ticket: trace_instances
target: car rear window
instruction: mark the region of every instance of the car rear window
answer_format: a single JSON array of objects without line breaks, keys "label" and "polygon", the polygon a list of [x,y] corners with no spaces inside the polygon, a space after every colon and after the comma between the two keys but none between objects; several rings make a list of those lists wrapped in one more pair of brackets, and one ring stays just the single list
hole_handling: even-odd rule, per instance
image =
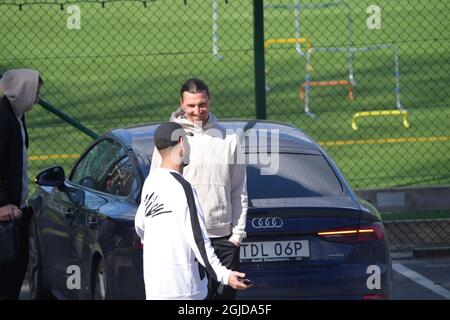
[{"label": "car rear window", "polygon": [[280,153],[278,169],[275,174],[266,175],[260,164],[247,164],[247,184],[248,194],[250,199],[268,199],[281,198],[285,199],[292,198],[319,197],[333,196],[340,195],[343,191],[341,184],[331,167],[322,155],[300,154],[288,154]]}]

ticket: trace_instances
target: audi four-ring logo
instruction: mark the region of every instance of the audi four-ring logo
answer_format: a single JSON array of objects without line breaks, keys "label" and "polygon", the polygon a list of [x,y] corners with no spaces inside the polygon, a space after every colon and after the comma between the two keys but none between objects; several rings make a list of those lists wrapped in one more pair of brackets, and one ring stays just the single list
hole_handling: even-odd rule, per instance
[{"label": "audi four-ring logo", "polygon": [[251,223],[253,227],[257,229],[262,228],[281,228],[283,225],[283,221],[281,218],[277,217],[264,217],[262,218],[253,218]]}]

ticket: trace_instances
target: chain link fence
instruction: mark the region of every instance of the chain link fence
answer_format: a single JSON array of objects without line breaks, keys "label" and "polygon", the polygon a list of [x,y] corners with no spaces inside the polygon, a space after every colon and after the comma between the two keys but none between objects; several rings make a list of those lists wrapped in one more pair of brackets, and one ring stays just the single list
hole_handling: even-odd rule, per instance
[{"label": "chain link fence", "polygon": [[265,4],[266,42],[270,39],[300,38],[304,43],[287,43],[270,45],[266,50],[266,61],[268,92],[267,98],[269,118],[292,122],[305,130],[321,143],[339,164],[355,188],[395,187],[399,186],[448,184],[450,180],[449,89],[450,15],[450,1],[413,1],[375,1],[376,5],[366,1],[328,2],[307,3],[296,1]]},{"label": "chain link fence", "polygon": [[[0,73],[7,69],[29,67],[41,70],[45,83],[41,96],[62,111],[75,118],[88,128],[100,134],[116,128],[154,121],[166,120],[179,104],[179,89],[184,80],[193,76],[203,78],[211,88],[214,99],[213,110],[219,118],[254,118],[254,104],[252,3],[247,1],[224,3],[219,1],[218,34],[219,53],[223,56],[222,60],[213,54],[213,1],[126,1],[36,2],[2,1],[0,8],[0,42]],[[31,174],[54,163],[64,163],[67,170],[92,139],[37,105],[28,116],[28,125],[32,142],[29,152],[30,156]]]},{"label": "chain link fence", "polygon": [[[305,1],[268,0],[263,2],[264,12],[260,18],[264,24],[265,89],[257,94],[265,95],[267,119],[292,123],[305,131],[321,144],[332,157],[355,189],[388,188],[406,186],[450,185],[450,19],[450,4],[449,0]],[[256,118],[255,98],[254,1],[239,0],[83,1],[0,0],[0,72],[13,68],[33,68],[41,70],[45,83],[41,97],[100,135],[114,128],[167,119],[178,106],[179,88],[185,79],[193,76],[202,78],[209,84],[213,98],[212,111],[220,118]],[[68,168],[93,139],[37,105],[27,117],[31,140],[30,155],[30,176],[56,162]],[[400,219],[421,219],[427,216],[409,212]],[[450,218],[450,211],[444,211],[438,218]]]}]

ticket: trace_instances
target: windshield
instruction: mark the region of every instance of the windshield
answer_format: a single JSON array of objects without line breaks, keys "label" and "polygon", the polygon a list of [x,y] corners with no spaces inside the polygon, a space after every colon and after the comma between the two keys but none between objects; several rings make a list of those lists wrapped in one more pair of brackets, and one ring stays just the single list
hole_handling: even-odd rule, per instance
[{"label": "windshield", "polygon": [[[332,197],[342,195],[343,189],[340,181],[323,155],[280,153],[278,159],[279,163],[275,174],[267,174],[266,166],[262,165],[259,162],[249,161],[249,154],[246,155],[247,171],[247,187],[249,199],[255,205],[262,201],[273,200],[277,199],[276,202],[282,201],[286,203],[297,203],[300,198],[313,200],[313,198],[328,197]],[[149,148],[147,142],[138,155],[140,165],[140,169],[144,177],[148,176],[149,169],[149,165],[153,148]]]},{"label": "windshield", "polygon": [[279,164],[277,172],[271,175],[265,175],[261,171],[261,167],[257,164],[251,165],[247,165],[247,178],[248,194],[250,199],[267,199],[280,198],[284,199],[291,198],[320,197],[340,195],[343,190],[340,182],[331,167],[322,155],[300,154],[285,154],[281,153],[279,156]]}]

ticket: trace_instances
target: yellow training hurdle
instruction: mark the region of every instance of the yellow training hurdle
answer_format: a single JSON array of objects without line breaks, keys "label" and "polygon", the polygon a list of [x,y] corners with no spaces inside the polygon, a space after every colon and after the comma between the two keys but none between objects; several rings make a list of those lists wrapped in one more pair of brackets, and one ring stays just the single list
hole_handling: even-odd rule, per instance
[{"label": "yellow training hurdle", "polygon": [[410,127],[410,123],[408,120],[408,111],[404,110],[385,110],[383,111],[370,111],[358,112],[353,115],[352,119],[352,123],[351,125],[352,129],[356,131],[358,128],[356,121],[357,119],[361,117],[376,116],[395,116],[399,115],[403,117],[403,125],[406,129]]},{"label": "yellow training hurdle", "polygon": [[310,51],[313,46],[312,43],[309,38],[305,37],[301,37],[303,38],[293,38],[273,39],[269,39],[264,42],[264,48],[267,49],[270,45],[274,44],[278,44],[297,43],[306,44],[306,48],[308,52]]}]

